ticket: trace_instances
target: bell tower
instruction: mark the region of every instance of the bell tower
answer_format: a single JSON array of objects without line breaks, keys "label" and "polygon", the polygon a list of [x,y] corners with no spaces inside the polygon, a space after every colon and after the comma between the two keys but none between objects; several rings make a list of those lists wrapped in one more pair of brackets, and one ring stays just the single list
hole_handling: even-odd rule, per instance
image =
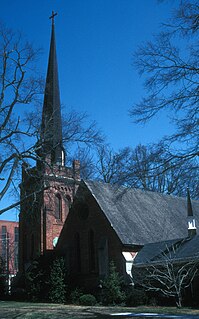
[{"label": "bell tower", "polygon": [[58,76],[58,68],[56,50],[54,17],[58,14],[53,12],[50,18],[52,20],[50,45],[43,106],[40,138],[36,145],[37,162],[35,167],[30,167],[24,163],[22,170],[22,182],[20,186],[21,192],[21,203],[19,219],[19,268],[22,273],[31,263],[37,257],[53,250],[57,242],[67,216],[75,193],[78,187],[80,180],[80,164],[78,160],[74,160],[72,167],[65,167],[66,153],[63,144],[60,99],[60,94]]}]

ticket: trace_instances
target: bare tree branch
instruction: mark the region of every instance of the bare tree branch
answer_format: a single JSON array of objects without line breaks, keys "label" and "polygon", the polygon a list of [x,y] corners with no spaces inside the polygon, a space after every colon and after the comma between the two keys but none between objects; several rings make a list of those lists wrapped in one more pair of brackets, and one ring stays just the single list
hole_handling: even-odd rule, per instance
[{"label": "bare tree branch", "polygon": [[178,307],[182,307],[183,295],[185,289],[189,287],[194,279],[198,273],[198,264],[197,259],[189,261],[183,260],[178,260],[177,255],[178,249],[183,245],[184,241],[182,240],[177,244],[169,245],[165,244],[165,249],[161,253],[151,260],[146,261],[143,265],[139,266],[133,265],[132,269],[132,273],[135,283],[142,286],[145,290],[150,291],[154,291],[159,293],[167,297],[173,297]]},{"label": "bare tree branch", "polygon": [[129,114],[134,118],[136,122],[146,122],[158,114],[160,111],[165,110],[176,128],[176,132],[165,138],[169,147],[176,146],[176,151],[172,154],[187,160],[199,156],[199,134],[198,130],[199,122],[199,110],[198,106],[199,102],[199,81],[198,77],[199,73],[199,55],[198,42],[196,36],[198,32],[199,8],[197,1],[192,0],[186,1],[182,0],[169,22],[163,25],[163,31],[154,37],[154,42],[148,42],[144,45],[140,46],[134,56],[134,64],[140,74],[146,75],[144,86],[147,92],[146,96],[137,104],[132,107]]}]

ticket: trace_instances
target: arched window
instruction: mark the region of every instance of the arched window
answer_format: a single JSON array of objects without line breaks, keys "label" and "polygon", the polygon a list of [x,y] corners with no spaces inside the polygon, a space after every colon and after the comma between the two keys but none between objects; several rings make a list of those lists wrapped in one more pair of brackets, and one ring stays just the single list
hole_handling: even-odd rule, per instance
[{"label": "arched window", "polygon": [[34,257],[34,251],[35,247],[34,238],[34,234],[32,234],[31,237],[31,247],[30,256],[32,260]]},{"label": "arched window", "polygon": [[94,231],[92,230],[90,230],[88,236],[89,252],[89,266],[90,272],[92,272],[96,270],[96,255],[95,248]]},{"label": "arched window", "polygon": [[109,267],[108,252],[108,239],[105,237],[101,237],[99,241],[98,242],[98,259],[99,275],[101,279],[104,279],[108,274]]},{"label": "arched window", "polygon": [[62,200],[60,195],[58,194],[56,194],[55,197],[55,218],[58,220],[62,220]]},{"label": "arched window", "polygon": [[75,247],[75,252],[76,262],[75,262],[77,269],[76,267],[77,271],[77,272],[81,272],[81,252],[80,241],[80,237],[79,233],[76,233],[74,237]]},{"label": "arched window", "polygon": [[28,251],[27,238],[27,234],[24,234],[24,240],[22,248],[23,246],[23,257],[25,262],[27,262],[28,256]]},{"label": "arched window", "polygon": [[70,208],[72,203],[71,198],[69,195],[66,195],[66,197],[68,204],[69,209]]}]

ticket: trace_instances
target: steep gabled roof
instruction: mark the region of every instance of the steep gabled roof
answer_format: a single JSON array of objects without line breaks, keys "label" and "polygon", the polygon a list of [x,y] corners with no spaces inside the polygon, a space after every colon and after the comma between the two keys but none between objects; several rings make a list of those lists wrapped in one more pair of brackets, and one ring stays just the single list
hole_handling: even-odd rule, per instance
[{"label": "steep gabled roof", "polygon": [[[90,192],[95,199],[104,214],[120,239],[124,245],[143,245],[147,243],[171,239],[186,237],[188,233],[187,224],[187,204],[186,199],[154,192],[140,190],[140,189],[120,187],[102,182],[90,181],[83,181],[84,185]],[[192,201],[193,213],[196,219],[196,223],[199,219],[199,201]]]}]

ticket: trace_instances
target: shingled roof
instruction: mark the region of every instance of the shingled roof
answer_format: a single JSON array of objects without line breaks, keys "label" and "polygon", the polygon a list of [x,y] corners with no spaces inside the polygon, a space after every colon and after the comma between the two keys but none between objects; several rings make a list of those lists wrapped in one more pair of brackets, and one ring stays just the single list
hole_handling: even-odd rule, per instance
[{"label": "shingled roof", "polygon": [[163,241],[155,243],[146,244],[139,252],[135,258],[133,262],[134,266],[145,266],[149,264],[151,265],[164,262],[166,260],[171,260],[177,262],[188,262],[193,260],[195,261],[199,261],[199,236],[197,236],[180,239],[171,240],[167,241]]},{"label": "shingled roof", "polygon": [[[93,196],[109,222],[124,245],[145,245],[143,244],[173,239],[186,237],[188,233],[187,224],[187,203],[185,198],[182,198],[149,191],[145,191],[138,189],[121,187],[102,182],[92,181],[84,181],[83,183]],[[193,213],[196,220],[196,226],[199,219],[199,201],[192,201]]]}]

